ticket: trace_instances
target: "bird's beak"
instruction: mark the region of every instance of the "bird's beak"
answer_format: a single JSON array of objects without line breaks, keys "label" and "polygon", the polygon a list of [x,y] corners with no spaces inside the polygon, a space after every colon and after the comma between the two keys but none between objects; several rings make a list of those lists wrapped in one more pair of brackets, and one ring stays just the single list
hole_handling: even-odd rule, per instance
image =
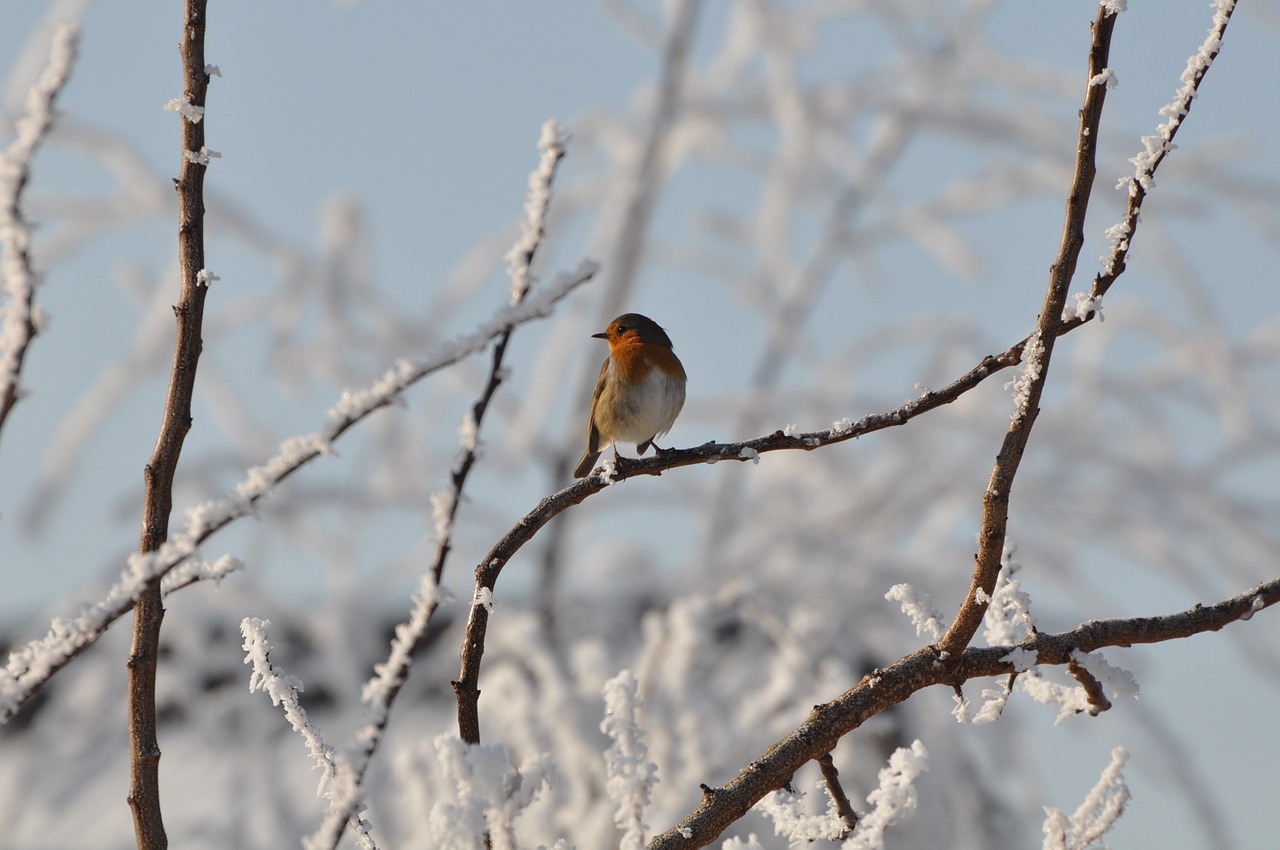
[{"label": "bird's beak", "polygon": [[607,332],[601,332],[591,335],[593,337],[591,338],[604,339],[608,340],[608,336]]}]

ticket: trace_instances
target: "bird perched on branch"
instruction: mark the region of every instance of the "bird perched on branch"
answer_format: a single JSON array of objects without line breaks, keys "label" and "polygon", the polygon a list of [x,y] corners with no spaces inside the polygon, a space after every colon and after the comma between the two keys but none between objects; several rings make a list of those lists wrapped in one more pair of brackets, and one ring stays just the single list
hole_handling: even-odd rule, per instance
[{"label": "bird perched on branch", "polygon": [[620,442],[635,442],[638,454],[644,454],[656,437],[666,434],[675,422],[685,400],[686,373],[666,332],[652,320],[640,314],[628,313],[613,320],[603,332],[591,336],[608,341],[610,352],[602,365],[592,398],[586,450],[574,471],[574,478],[585,478],[592,470],[602,450],[612,444]]}]

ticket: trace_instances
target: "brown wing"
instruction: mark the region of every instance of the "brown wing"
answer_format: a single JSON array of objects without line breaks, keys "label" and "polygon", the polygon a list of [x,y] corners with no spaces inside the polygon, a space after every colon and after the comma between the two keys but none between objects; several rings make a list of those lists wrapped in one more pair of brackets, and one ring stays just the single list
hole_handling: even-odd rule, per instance
[{"label": "brown wing", "polygon": [[588,420],[587,449],[587,454],[598,454],[600,450],[600,434],[596,424],[596,411],[604,385],[604,379],[609,363],[610,358],[606,357],[602,364],[593,394]]}]

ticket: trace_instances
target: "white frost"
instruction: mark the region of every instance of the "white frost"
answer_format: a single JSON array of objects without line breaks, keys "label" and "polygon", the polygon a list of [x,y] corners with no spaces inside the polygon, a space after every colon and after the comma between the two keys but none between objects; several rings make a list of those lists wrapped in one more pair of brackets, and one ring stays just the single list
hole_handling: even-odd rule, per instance
[{"label": "white frost", "polygon": [[900,602],[902,612],[907,615],[916,628],[917,636],[927,635],[933,641],[939,640],[945,632],[941,613],[931,608],[931,597],[927,594],[919,595],[911,585],[903,583],[893,586],[885,595],[886,600]]},{"label": "white frost", "polygon": [[652,790],[658,781],[657,766],[649,758],[643,729],[639,726],[639,714],[644,705],[636,678],[630,670],[623,670],[604,685],[605,715],[599,729],[613,741],[604,753],[607,779],[605,785],[606,792],[615,805],[614,817],[621,833],[619,850],[643,850],[646,838],[644,814],[650,803]]},{"label": "white frost", "polygon": [[881,769],[879,773],[879,787],[867,796],[867,801],[873,806],[872,810],[861,818],[854,833],[842,846],[842,850],[884,850],[886,830],[904,814],[914,811],[917,803],[917,793],[913,783],[928,767],[928,755],[922,743],[917,738],[909,748],[898,748],[890,758],[888,767]]},{"label": "white frost", "polygon": [[1111,753],[1111,762],[1074,814],[1068,818],[1063,811],[1055,807],[1045,806],[1046,818],[1043,827],[1045,838],[1042,850],[1079,850],[1095,845],[1114,825],[1125,809],[1131,797],[1122,772],[1128,756],[1124,749],[1117,747]]},{"label": "white frost", "polygon": [[188,95],[184,93],[183,97],[170,99],[164,106],[165,111],[179,112],[185,119],[194,124],[201,121],[205,112],[205,108],[191,103]]},{"label": "white frost", "polygon": [[1044,357],[1046,350],[1038,329],[1028,339],[1022,352],[1021,367],[1016,377],[1004,385],[1005,390],[1012,390],[1014,401],[1014,410],[1011,416],[1011,423],[1015,425],[1022,421],[1028,412],[1034,388],[1042,373]]}]

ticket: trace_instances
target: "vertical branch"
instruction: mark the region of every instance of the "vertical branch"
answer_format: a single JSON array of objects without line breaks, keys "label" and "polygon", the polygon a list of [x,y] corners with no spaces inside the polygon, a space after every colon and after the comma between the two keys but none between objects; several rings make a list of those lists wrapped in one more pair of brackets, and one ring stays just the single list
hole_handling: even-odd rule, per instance
[{"label": "vertical branch", "polygon": [[1080,117],[1074,172],[1067,198],[1064,227],[1057,257],[1051,266],[1048,287],[1035,330],[1023,350],[1023,373],[1014,383],[1017,391],[1016,409],[995,462],[984,497],[977,558],[969,590],[951,626],[936,646],[945,658],[955,658],[964,650],[980,625],[999,573],[1006,534],[1011,487],[1035,421],[1055,342],[1063,322],[1062,313],[1084,239],[1084,223],[1096,168],[1096,151],[1102,110],[1111,76],[1107,66],[1110,43],[1117,13],[1113,6],[1104,0],[1092,29],[1087,89]]},{"label": "vertical branch", "polygon": [[[144,510],[139,547],[143,554],[156,551],[167,538],[174,476],[184,440],[191,424],[191,404],[198,360],[202,347],[202,315],[210,274],[205,270],[203,238],[203,179],[207,164],[203,116],[209,76],[204,62],[205,0],[187,0],[180,50],[184,69],[184,94],[175,109],[180,115],[183,156],[180,175],[175,183],[179,200],[179,257],[181,288],[179,303],[174,309],[177,322],[174,361],[159,435],[150,461],[144,471]],[[136,601],[133,636],[128,665],[129,673],[128,700],[131,777],[129,800],[133,815],[139,850],[163,850],[168,847],[160,805],[158,772],[160,753],[156,733],[155,686],[160,630],[164,614],[159,577],[149,580]]]}]

